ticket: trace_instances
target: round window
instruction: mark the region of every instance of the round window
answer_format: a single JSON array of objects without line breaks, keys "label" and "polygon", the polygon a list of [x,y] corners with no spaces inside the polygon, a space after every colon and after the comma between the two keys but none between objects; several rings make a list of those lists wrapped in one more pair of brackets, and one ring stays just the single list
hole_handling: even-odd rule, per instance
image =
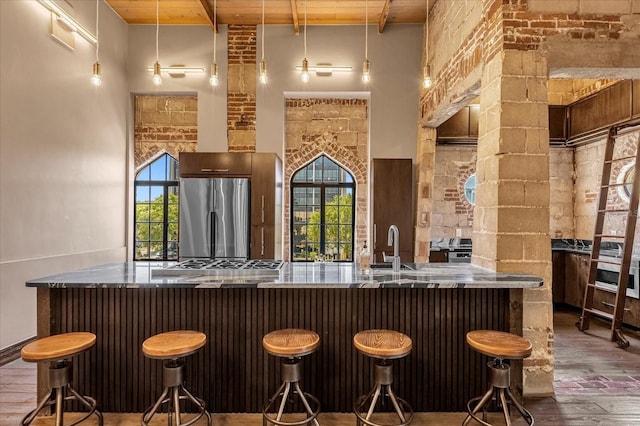
[{"label": "round window", "polygon": [[630,163],[622,167],[617,177],[616,182],[620,184],[625,184],[617,188],[619,197],[625,202],[629,202],[633,183],[634,181],[635,165],[634,163]]},{"label": "round window", "polygon": [[474,173],[468,177],[464,184],[464,195],[466,199],[471,205],[475,205],[475,201],[476,179],[476,174]]}]

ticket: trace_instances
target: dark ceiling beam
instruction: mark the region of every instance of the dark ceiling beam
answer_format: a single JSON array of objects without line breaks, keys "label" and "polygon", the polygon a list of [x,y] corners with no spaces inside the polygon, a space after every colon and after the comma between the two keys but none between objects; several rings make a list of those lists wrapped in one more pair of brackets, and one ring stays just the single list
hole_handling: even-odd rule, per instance
[{"label": "dark ceiling beam", "polygon": [[207,19],[215,32],[218,33],[217,20],[213,18],[215,17],[214,12],[208,0],[199,0],[199,2],[202,8]]},{"label": "dark ceiling beam", "polygon": [[299,23],[297,9],[297,1],[295,0],[290,0],[291,6],[294,29],[295,34],[298,35],[299,33]]},{"label": "dark ceiling beam", "polygon": [[390,10],[391,4],[393,0],[385,0],[385,3],[381,12],[380,17],[378,23],[378,32],[381,33],[383,32]]}]

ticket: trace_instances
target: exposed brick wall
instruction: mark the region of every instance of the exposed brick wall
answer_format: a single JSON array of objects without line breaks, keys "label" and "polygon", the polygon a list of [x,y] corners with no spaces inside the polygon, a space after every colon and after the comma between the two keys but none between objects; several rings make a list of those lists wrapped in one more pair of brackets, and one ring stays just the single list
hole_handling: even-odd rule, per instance
[{"label": "exposed brick wall", "polygon": [[135,96],[134,150],[135,166],[136,170],[161,152],[166,152],[177,159],[180,151],[195,152],[197,148],[197,96]]},{"label": "exposed brick wall", "polygon": [[[319,156],[325,154],[354,175],[356,183],[354,251],[354,258],[358,253],[358,249],[367,238],[368,172],[368,102],[364,99],[286,99],[284,179],[284,221],[283,225],[286,230],[290,230],[290,182],[293,174]],[[290,260],[290,231],[284,232],[284,260]]]},{"label": "exposed brick wall", "polygon": [[[443,31],[440,38],[434,36],[430,41],[430,46],[437,46],[455,44],[454,48],[448,47],[448,51],[452,52],[447,62],[436,69],[432,68],[434,83],[431,89],[423,90],[420,102],[421,119],[425,125],[434,118],[434,113],[452,100],[465,95],[465,93],[451,93],[452,88],[465,89],[469,88],[459,88],[458,84],[504,49],[535,50],[541,48],[550,37],[562,37],[570,39],[591,40],[618,40],[631,30],[623,21],[624,12],[631,13],[630,6],[626,9],[617,8],[618,14],[605,14],[588,7],[582,7],[582,2],[574,1],[581,6],[574,7],[577,12],[567,13],[556,12],[562,9],[562,2],[546,2],[547,9],[531,11],[528,3],[539,4],[533,0],[484,0],[482,18],[468,35],[462,38],[447,39]],[[437,22],[446,11],[438,7],[437,3],[430,17],[430,22]],[[612,3],[624,3],[613,0]],[[448,25],[447,21],[439,25]]]},{"label": "exposed brick wall", "polygon": [[256,63],[256,25],[228,25],[228,63],[227,96],[227,120],[229,152],[255,152],[256,138],[255,128],[256,122],[256,86],[255,81],[256,75],[255,71]]}]

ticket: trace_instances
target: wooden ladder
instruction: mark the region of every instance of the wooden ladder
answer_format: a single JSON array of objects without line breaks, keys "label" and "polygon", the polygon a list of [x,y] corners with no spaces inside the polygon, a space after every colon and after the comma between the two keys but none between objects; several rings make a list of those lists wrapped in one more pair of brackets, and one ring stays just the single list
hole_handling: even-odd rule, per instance
[{"label": "wooden ladder", "polygon": [[[615,341],[621,348],[629,347],[629,342],[621,332],[629,275],[638,211],[640,192],[638,185],[640,178],[640,166],[634,166],[633,181],[628,208],[624,209],[608,207],[609,190],[617,191],[618,188],[630,184],[623,182],[611,182],[611,174],[614,164],[624,162],[635,161],[634,165],[640,165],[640,149],[636,148],[636,154],[614,158],[615,145],[618,128],[612,127],[609,131],[605,149],[602,176],[589,269],[589,274],[583,300],[582,314],[576,325],[580,331],[588,330],[590,319],[594,316],[611,321],[611,341]],[[619,265],[617,288],[614,290],[596,285],[597,268],[599,263],[605,263]],[[603,239],[623,240],[621,260],[600,259],[601,244]],[[607,215],[619,215],[626,212],[626,223],[624,235],[604,234],[603,229]],[[594,295],[595,291],[601,291],[615,294],[615,301],[614,305],[603,303],[613,308],[613,313],[594,308]]]}]

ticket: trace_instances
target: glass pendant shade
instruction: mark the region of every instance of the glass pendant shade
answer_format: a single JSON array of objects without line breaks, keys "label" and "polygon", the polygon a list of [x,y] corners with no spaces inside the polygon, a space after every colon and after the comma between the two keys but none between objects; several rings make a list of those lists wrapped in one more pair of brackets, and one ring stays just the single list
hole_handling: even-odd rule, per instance
[{"label": "glass pendant shade", "polygon": [[102,85],[101,70],[101,68],[99,62],[95,62],[93,65],[93,71],[92,75],[91,80],[92,85],[98,87]]},{"label": "glass pendant shade", "polygon": [[159,63],[157,60],[154,64],[154,74],[152,80],[154,85],[158,86],[162,84],[161,72],[161,68]]},{"label": "glass pendant shade", "polygon": [[430,66],[426,66],[424,70],[423,87],[423,88],[427,89],[431,87],[432,85],[432,79],[430,75]]},{"label": "glass pendant shade", "polygon": [[265,60],[261,60],[259,66],[259,80],[262,84],[266,84],[268,81],[267,69]]},{"label": "glass pendant shade", "polygon": [[362,79],[363,83],[369,83],[371,79],[370,72],[370,65],[368,59],[366,59],[363,63]]},{"label": "glass pendant shade", "polygon": [[216,64],[215,62],[211,64],[211,72],[209,82],[211,86],[218,86],[219,82],[218,70],[217,63]]},{"label": "glass pendant shade", "polygon": [[302,62],[302,67],[301,78],[302,82],[306,83],[309,81],[310,77],[308,67],[308,62],[306,58],[304,58]]}]

